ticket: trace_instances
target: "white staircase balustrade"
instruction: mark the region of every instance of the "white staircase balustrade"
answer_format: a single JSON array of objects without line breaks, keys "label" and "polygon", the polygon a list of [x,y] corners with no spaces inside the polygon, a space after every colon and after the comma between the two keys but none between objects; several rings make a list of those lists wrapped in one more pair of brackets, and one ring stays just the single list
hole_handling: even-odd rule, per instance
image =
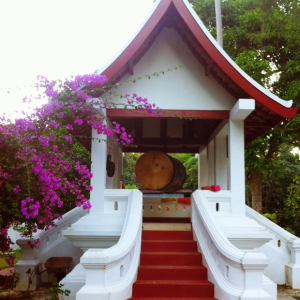
[{"label": "white staircase balustrade", "polygon": [[63,235],[84,251],[93,248],[108,248],[116,244],[120,238],[124,225],[124,221],[126,216],[128,201],[128,196],[131,190],[113,189],[104,189],[104,197],[99,197],[99,201],[103,202],[103,211],[98,211],[92,206],[90,214],[76,222],[73,226],[63,231]]},{"label": "white staircase balustrade", "polygon": [[203,193],[207,200],[210,209],[210,213],[214,218],[215,224],[220,228],[231,243],[235,246],[240,249],[247,250],[252,250],[260,247],[274,238],[274,234],[265,227],[259,224],[255,220],[243,215],[233,215],[231,208],[231,195],[230,191],[222,191],[214,192],[205,190]]},{"label": "white staircase balustrade", "polygon": [[250,218],[254,219],[256,222],[265,227],[274,234],[274,238],[269,242],[257,249],[271,259],[269,265],[263,273],[277,284],[285,284],[295,289],[300,289],[300,239],[269,220],[246,205],[246,215]]},{"label": "white staircase balustrade", "polygon": [[86,283],[79,291],[76,295],[76,300],[124,300],[130,298],[132,294],[132,286],[137,276],[137,271],[139,264],[141,244],[142,222],[142,193],[137,190],[128,190],[128,203],[126,216],[121,237],[117,244],[110,248],[106,249],[90,249],[85,252],[80,261],[81,265],[86,269]]},{"label": "white staircase balustrade", "polygon": [[[71,241],[76,246],[83,250],[84,252],[90,249],[104,249],[109,248],[117,244],[124,228],[124,225],[127,213],[129,197],[132,193],[131,190],[123,189],[105,189],[102,197],[100,194],[98,200],[101,204],[102,210],[97,208],[97,206],[91,208],[90,214],[82,218],[77,222],[66,230],[63,231],[63,235]],[[64,285],[64,289],[70,290],[71,292],[68,299],[75,300],[77,292],[86,284],[86,269],[79,263],[60,283]]]},{"label": "white staircase balustrade", "polygon": [[31,248],[28,243],[31,239],[27,238],[21,238],[16,241],[17,245],[19,245],[21,249],[21,259],[15,266],[15,270],[19,275],[19,280],[15,290],[23,291],[28,289],[28,283],[29,285],[27,270],[29,269],[33,272],[37,270],[36,274],[33,276],[31,285],[29,287],[30,290],[35,290],[39,283],[48,281],[48,276],[46,272],[38,274],[44,270],[43,263],[45,263],[48,258],[53,257],[73,257],[73,263],[70,270],[74,268],[75,265],[79,263],[80,258],[83,254],[82,250],[74,246],[73,243],[62,236],[62,230],[66,229],[85,215],[88,214],[88,210],[84,210],[78,207],[63,215],[63,218],[59,220],[55,220],[55,226],[52,226],[48,231],[38,231],[33,237],[33,239],[40,239],[40,242],[37,248]]},{"label": "white staircase balustrade", "polygon": [[[268,300],[273,299],[277,299],[276,285],[271,283],[271,288],[266,288],[265,285],[270,283],[268,279],[264,277],[263,273],[269,262],[268,258],[262,253],[252,250],[241,250],[235,247],[228,239],[220,227],[216,223],[209,204],[206,198],[204,191],[198,190],[193,193],[192,198],[192,221],[194,237],[198,245],[198,250],[202,253],[203,265],[207,267],[208,271],[208,280],[215,284],[215,298],[225,300],[252,299]],[[267,293],[265,289],[269,289]]]},{"label": "white staircase balustrade", "polygon": [[16,243],[17,240],[21,238],[21,234],[17,231],[13,229],[13,226],[11,226],[8,230],[8,236],[9,236],[11,240],[14,244],[11,245],[11,248],[14,250],[20,249],[20,248]]},{"label": "white staircase balustrade", "polygon": [[202,192],[205,196],[207,200],[208,204],[209,207],[212,214],[218,216],[224,216],[231,215],[232,208],[231,201],[231,192],[228,190],[222,190],[215,192],[210,191],[206,190],[202,190]]}]

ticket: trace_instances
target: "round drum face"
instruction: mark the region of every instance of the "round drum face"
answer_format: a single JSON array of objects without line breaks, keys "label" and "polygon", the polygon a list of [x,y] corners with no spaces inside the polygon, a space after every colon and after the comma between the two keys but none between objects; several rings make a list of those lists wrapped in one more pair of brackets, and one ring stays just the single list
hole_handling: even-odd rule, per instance
[{"label": "round drum face", "polygon": [[158,190],[162,189],[169,184],[173,177],[174,169],[173,163],[169,157],[165,153],[158,151],[150,151],[141,156],[139,160],[137,161],[135,170],[137,179],[141,185],[148,189],[154,190]]}]

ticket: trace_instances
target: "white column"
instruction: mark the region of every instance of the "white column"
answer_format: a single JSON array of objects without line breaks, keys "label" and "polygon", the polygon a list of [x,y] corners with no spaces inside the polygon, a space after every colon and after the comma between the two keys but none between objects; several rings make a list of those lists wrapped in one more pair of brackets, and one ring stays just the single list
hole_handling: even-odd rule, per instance
[{"label": "white column", "polygon": [[220,186],[221,190],[227,190],[227,170],[228,166],[227,149],[227,136],[225,135],[217,135],[215,139],[216,160],[216,172],[215,170],[216,176],[216,184]]},{"label": "white column", "polygon": [[214,139],[210,141],[207,148],[208,148],[208,185],[214,185],[215,183],[215,141]]},{"label": "white column", "polygon": [[207,186],[208,184],[208,162],[207,151],[207,147],[206,147],[201,151],[199,153],[198,172],[198,187],[200,190],[202,186]]},{"label": "white column", "polygon": [[229,147],[229,178],[231,194],[231,200],[232,214],[237,215],[245,215],[245,172],[244,149],[244,120],[255,108],[255,101],[252,99],[240,99],[232,109],[230,112],[229,129],[228,141]]},{"label": "white column", "polygon": [[230,168],[229,177],[229,182],[230,182],[232,213],[239,215],[244,215],[245,211],[245,177],[244,154],[244,121],[233,121],[229,120],[229,137],[228,135],[229,142],[229,170]]},{"label": "white column", "polygon": [[197,157],[198,157],[198,189],[201,189],[201,182],[200,178],[201,174],[200,169],[200,150],[199,148],[199,153]]},{"label": "white column", "polygon": [[91,180],[91,185],[93,186],[93,190],[90,193],[90,200],[92,207],[89,214],[96,214],[104,212],[104,191],[106,187],[106,170],[107,148],[107,143],[102,141],[99,143],[98,139],[106,139],[107,136],[99,135],[95,129],[92,129],[92,136],[95,140],[92,140],[91,159],[92,160],[91,171],[93,173],[93,177]]},{"label": "white column", "polygon": [[299,289],[300,287],[300,239],[298,238],[293,238],[288,241],[287,245],[289,249],[291,252],[290,258],[290,262],[285,266],[287,280],[286,281],[286,285],[294,289]]}]

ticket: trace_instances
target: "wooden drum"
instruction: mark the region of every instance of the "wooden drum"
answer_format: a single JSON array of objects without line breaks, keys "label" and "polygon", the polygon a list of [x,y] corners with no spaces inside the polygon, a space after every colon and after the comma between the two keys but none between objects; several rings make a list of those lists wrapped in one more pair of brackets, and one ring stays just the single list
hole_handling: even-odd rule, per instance
[{"label": "wooden drum", "polygon": [[160,151],[151,151],[146,153],[140,157],[136,164],[135,170],[137,179],[141,185],[148,189],[153,190],[159,190],[165,192],[174,192],[181,188],[185,182],[186,176],[186,172],[184,167],[181,162]]}]

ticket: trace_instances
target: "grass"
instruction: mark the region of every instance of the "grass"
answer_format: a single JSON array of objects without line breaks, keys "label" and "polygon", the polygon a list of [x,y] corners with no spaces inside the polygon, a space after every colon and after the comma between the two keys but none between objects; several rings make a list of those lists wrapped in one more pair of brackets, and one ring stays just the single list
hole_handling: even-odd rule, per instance
[{"label": "grass", "polygon": [[[10,268],[10,266],[6,263],[5,259],[5,255],[1,254],[0,257],[0,270],[7,269],[5,268]],[[14,261],[15,264],[20,260],[21,256],[21,249],[20,249],[13,251],[13,255],[17,257],[16,258]]]}]

